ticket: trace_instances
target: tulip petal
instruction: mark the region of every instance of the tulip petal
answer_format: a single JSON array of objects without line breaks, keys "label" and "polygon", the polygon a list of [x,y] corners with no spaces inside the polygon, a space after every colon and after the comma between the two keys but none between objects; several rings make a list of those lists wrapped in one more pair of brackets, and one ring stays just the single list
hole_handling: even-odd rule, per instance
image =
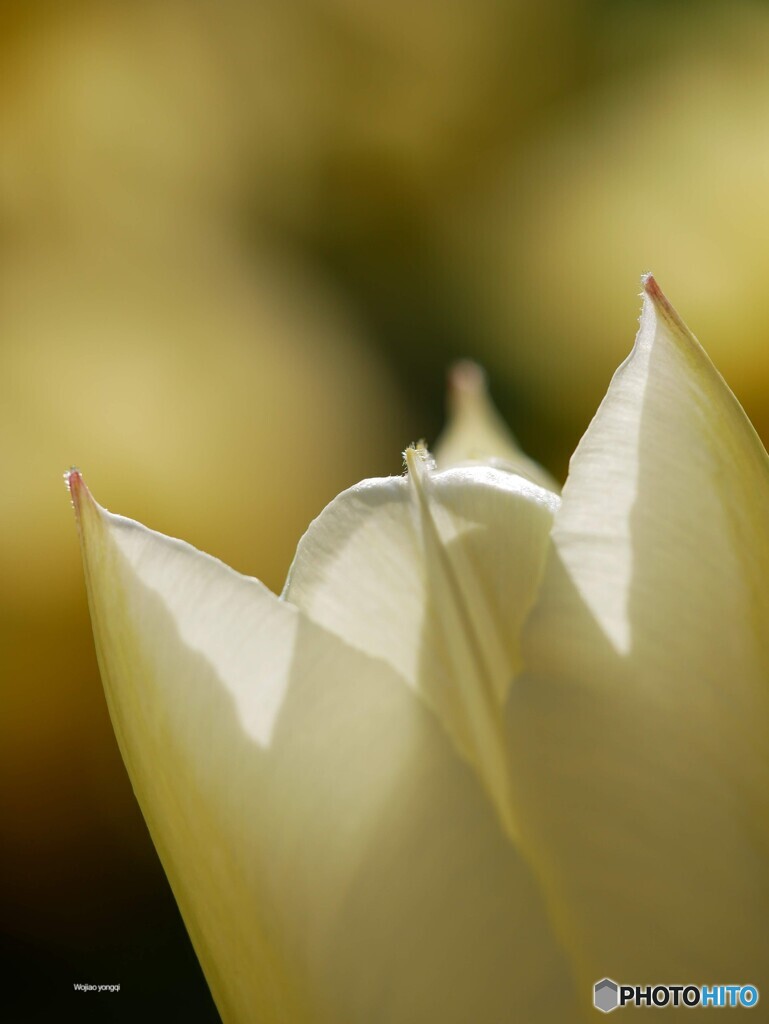
[{"label": "tulip petal", "polygon": [[448,423],[433,449],[438,468],[445,469],[470,463],[482,463],[511,471],[553,492],[559,492],[558,484],[542,467],[525,455],[489,397],[485,375],[481,367],[469,361],[462,361],[453,366],[449,375],[448,400]]},{"label": "tulip petal", "polygon": [[766,951],[769,891],[769,459],[737,401],[650,277],[634,352],[616,374],[605,399],[574,456],[553,532],[553,546],[539,599],[523,636],[527,669],[511,690],[508,718],[523,842],[539,871],[562,939],[572,953],[584,989],[605,975],[631,983],[769,982]]},{"label": "tulip petal", "polygon": [[103,511],[90,497],[77,473],[69,481],[79,517],[94,633],[113,724],[136,793],[224,1021],[288,1024],[384,1024],[530,1021],[548,1024],[576,1018],[569,972],[552,934],[533,875],[503,833],[476,781],[430,713],[386,663],[355,649],[258,584],[189,547]]},{"label": "tulip petal", "polygon": [[300,543],[283,595],[308,615],[358,649],[389,664],[433,709],[465,758],[476,768],[506,827],[514,834],[509,805],[509,773],[502,708],[511,680],[520,667],[519,633],[534,600],[541,576],[557,496],[518,475],[494,467],[470,466],[437,472],[430,465],[428,456],[407,451],[408,476],[365,481],[338,496],[314,522]]}]

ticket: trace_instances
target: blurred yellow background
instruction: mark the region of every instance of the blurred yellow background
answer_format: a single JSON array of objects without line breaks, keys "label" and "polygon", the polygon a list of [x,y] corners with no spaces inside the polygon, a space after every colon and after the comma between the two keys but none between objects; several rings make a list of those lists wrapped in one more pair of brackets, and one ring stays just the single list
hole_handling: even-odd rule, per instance
[{"label": "blurred yellow background", "polygon": [[725,375],[765,439],[769,436],[769,17],[768,4],[623,0],[390,0],[194,0],[0,4],[0,426],[5,465],[0,493],[1,903],[4,963],[21,979],[16,1021],[50,1020],[74,982],[121,982],[124,994],[100,1020],[134,1021],[137,1011],[187,1021],[217,1020],[124,774],[102,697],[92,647],[75,528],[60,475],[76,462],[102,504],[190,541],[279,590],[301,531],[335,493],[361,477],[400,471],[400,451],[416,437],[434,438],[440,426],[444,369],[455,357],[471,356],[488,366],[495,398],[528,450],[559,477],[635,333],[640,273],[651,269]]}]

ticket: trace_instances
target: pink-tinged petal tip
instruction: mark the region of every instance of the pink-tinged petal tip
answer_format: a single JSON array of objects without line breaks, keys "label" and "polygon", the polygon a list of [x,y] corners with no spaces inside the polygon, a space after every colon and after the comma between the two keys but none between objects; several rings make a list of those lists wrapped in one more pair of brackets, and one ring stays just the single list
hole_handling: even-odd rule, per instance
[{"label": "pink-tinged petal tip", "polygon": [[482,367],[470,360],[461,360],[450,367],[447,377],[449,399],[454,402],[468,396],[476,396],[485,392],[486,388],[486,375]]},{"label": "pink-tinged petal tip", "polygon": [[81,510],[84,499],[90,498],[90,494],[83,478],[82,474],[78,468],[74,466],[64,474],[65,483],[68,489],[76,516],[80,517]]},{"label": "pink-tinged petal tip", "polygon": [[649,297],[655,301],[667,301],[660,287],[652,273],[647,273],[642,276],[642,283],[644,291]]},{"label": "pink-tinged petal tip", "polygon": [[678,332],[690,339],[691,333],[660,287],[653,274],[648,273],[642,276],[642,281],[644,293],[653,304],[659,316]]}]

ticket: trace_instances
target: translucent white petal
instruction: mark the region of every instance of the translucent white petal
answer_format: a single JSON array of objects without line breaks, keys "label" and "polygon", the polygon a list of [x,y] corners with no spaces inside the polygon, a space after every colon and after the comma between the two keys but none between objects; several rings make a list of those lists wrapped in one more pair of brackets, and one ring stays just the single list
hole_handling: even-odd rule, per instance
[{"label": "translucent white petal", "polygon": [[470,463],[483,463],[514,472],[543,487],[557,493],[559,489],[553,478],[540,466],[524,454],[510,430],[494,406],[489,396],[484,372],[478,365],[464,360],[454,366],[449,375],[447,426],[435,445],[434,453],[437,465],[442,469]]},{"label": "translucent white petal", "polygon": [[436,472],[412,448],[407,477],[364,481],[336,498],[312,524],[298,548],[283,595],[312,618],[359,649],[390,664],[434,710],[464,756],[476,767],[504,822],[514,832],[509,813],[509,769],[501,710],[511,680],[520,667],[519,633],[539,586],[552,518],[559,497],[517,475],[497,468],[472,466]]},{"label": "translucent white petal", "polygon": [[652,280],[648,278],[641,324],[633,354],[615,375],[604,401],[574,457],[553,533],[553,546],[539,601],[526,628],[523,647],[528,671],[512,688],[508,717],[522,831],[545,885],[563,937],[579,965],[582,988],[606,975],[631,982],[711,982],[732,977],[768,986],[767,925],[769,918],[769,460],[740,406]]},{"label": "translucent white petal", "polygon": [[534,1021],[548,1024],[575,1019],[570,979],[529,870],[501,830],[478,784],[431,715],[387,663],[354,649],[251,579],[243,578],[212,558],[99,509],[75,475],[70,483],[79,513],[92,617],[111,716],[134,788],[224,1021],[299,1024],[380,1024]]}]

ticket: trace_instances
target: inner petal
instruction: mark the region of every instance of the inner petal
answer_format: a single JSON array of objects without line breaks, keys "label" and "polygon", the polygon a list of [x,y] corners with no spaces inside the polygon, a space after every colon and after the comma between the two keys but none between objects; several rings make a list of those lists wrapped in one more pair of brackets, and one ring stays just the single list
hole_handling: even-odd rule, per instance
[{"label": "inner petal", "polygon": [[538,589],[557,496],[520,476],[483,465],[436,471],[427,458],[412,450],[407,454],[408,474],[404,477],[367,480],[338,496],[311,525],[300,544],[282,597],[360,650],[389,662],[436,714],[463,757],[471,763],[509,831],[513,831],[507,795],[507,757],[500,713],[512,679],[520,668],[519,633]]}]

